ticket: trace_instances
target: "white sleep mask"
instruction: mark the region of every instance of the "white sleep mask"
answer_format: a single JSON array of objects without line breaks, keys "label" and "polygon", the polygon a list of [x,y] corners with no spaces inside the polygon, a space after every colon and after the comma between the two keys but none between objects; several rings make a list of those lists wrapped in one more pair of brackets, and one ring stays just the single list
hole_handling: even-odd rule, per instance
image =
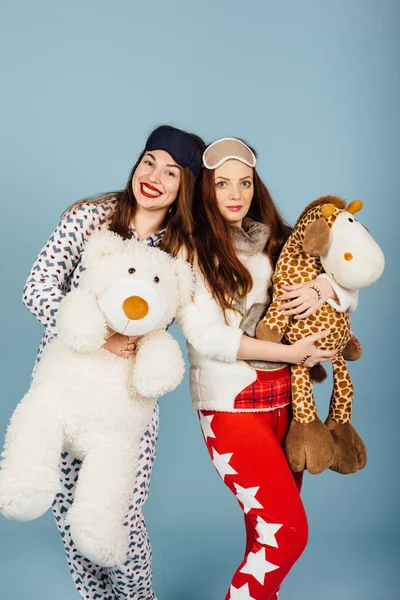
[{"label": "white sleep mask", "polygon": [[208,146],[203,154],[203,165],[208,169],[214,170],[230,159],[235,159],[240,161],[253,168],[256,166],[257,159],[251,149],[242,141],[236,138],[221,138]]}]

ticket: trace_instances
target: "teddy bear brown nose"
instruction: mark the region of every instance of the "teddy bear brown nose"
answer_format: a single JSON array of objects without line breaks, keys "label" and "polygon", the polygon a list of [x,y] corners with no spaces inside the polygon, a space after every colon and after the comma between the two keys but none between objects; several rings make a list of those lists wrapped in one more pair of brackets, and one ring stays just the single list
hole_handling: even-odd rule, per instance
[{"label": "teddy bear brown nose", "polygon": [[345,260],[347,261],[351,261],[353,259],[353,255],[351,253],[347,252],[344,255]]},{"label": "teddy bear brown nose", "polygon": [[123,303],[123,310],[126,316],[131,320],[138,320],[143,318],[147,315],[149,311],[149,307],[148,303],[144,299],[139,296],[132,296],[125,299]]}]

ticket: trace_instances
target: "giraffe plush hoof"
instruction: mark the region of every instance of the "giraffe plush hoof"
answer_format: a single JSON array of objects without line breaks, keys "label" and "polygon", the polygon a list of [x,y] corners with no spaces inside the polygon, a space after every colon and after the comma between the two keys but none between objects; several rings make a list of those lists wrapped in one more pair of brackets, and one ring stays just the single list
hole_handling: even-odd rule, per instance
[{"label": "giraffe plush hoof", "polygon": [[299,472],[306,469],[312,474],[318,474],[331,467],[335,456],[335,449],[333,439],[329,431],[317,416],[312,422],[303,424],[293,420],[284,444],[284,449],[289,465],[293,472]]},{"label": "giraffe plush hoof", "polygon": [[365,446],[359,435],[353,426],[349,423],[342,424],[328,418],[326,422],[326,425],[335,443],[335,458],[330,468],[332,470],[342,474],[349,474],[354,473],[363,468],[367,461],[367,455]]},{"label": "giraffe plush hoof", "polygon": [[262,319],[258,324],[256,328],[256,338],[262,340],[267,341],[271,341],[276,343],[280,342],[283,336],[283,333],[271,329],[266,325],[264,323]]},{"label": "giraffe plush hoof", "polygon": [[362,347],[358,339],[354,335],[347,343],[342,352],[343,358],[348,361],[353,361],[357,360],[361,357],[362,353]]}]

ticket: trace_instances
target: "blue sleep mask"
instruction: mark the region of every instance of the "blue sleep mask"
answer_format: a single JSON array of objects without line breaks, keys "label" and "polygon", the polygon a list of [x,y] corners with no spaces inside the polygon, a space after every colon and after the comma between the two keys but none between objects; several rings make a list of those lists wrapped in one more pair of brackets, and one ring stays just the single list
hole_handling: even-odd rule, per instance
[{"label": "blue sleep mask", "polygon": [[191,137],[185,132],[174,127],[162,126],[154,131],[149,137],[145,147],[145,151],[158,150],[163,150],[167,152],[171,155],[178,165],[182,167],[188,167],[197,179],[200,172],[200,162],[197,158],[197,148]]}]

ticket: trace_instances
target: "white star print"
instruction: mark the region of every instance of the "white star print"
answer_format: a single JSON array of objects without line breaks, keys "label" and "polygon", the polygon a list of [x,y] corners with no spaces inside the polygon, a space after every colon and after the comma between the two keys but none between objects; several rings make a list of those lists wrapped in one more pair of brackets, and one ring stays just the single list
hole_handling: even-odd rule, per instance
[{"label": "white star print", "polygon": [[216,437],[211,427],[211,421],[213,420],[214,416],[215,415],[206,416],[201,413],[203,412],[200,412],[200,422],[203,433],[206,442],[208,437],[212,438],[216,438]]},{"label": "white star print", "polygon": [[269,572],[274,571],[280,567],[267,561],[265,558],[266,549],[262,547],[259,551],[254,553],[250,552],[248,555],[246,563],[240,571],[252,575],[260,584],[264,585],[265,578],[265,574]]},{"label": "white star print", "polygon": [[218,472],[223,480],[223,482],[226,475],[233,475],[238,473],[229,464],[231,458],[234,453],[219,454],[213,447],[213,463]]},{"label": "white star print", "polygon": [[276,540],[275,535],[282,526],[282,524],[274,524],[265,522],[260,516],[258,516],[256,529],[259,535],[257,541],[263,544],[274,547],[278,548],[278,544]]},{"label": "white star print", "polygon": [[231,584],[230,589],[230,596],[231,600],[255,600],[250,596],[249,589],[249,584],[247,583],[240,588],[234,588]]},{"label": "white star print", "polygon": [[259,489],[259,486],[250,488],[244,488],[239,485],[235,483],[236,495],[239,501],[243,504],[245,513],[248,513],[251,508],[263,508],[263,506],[256,500],[255,496]]}]

